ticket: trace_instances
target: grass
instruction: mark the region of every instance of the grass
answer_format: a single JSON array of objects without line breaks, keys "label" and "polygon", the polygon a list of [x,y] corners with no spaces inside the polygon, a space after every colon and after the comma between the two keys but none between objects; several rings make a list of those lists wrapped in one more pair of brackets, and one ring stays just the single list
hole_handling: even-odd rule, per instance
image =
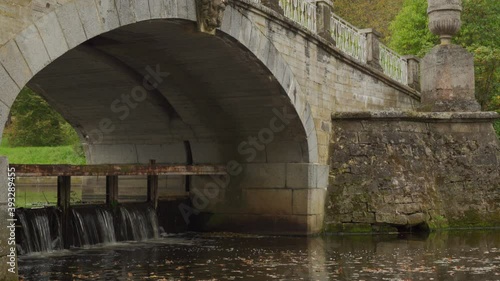
[{"label": "grass", "polygon": [[[57,206],[57,191],[53,191],[17,190],[16,193],[16,208],[27,208],[47,206]],[[72,192],[71,197],[71,201],[73,204],[77,202],[81,202],[81,191],[79,192]]]},{"label": "grass", "polygon": [[81,165],[86,163],[85,158],[76,152],[73,146],[45,147],[10,147],[8,139],[4,134],[0,148],[0,155],[6,156],[11,164],[66,164]]}]

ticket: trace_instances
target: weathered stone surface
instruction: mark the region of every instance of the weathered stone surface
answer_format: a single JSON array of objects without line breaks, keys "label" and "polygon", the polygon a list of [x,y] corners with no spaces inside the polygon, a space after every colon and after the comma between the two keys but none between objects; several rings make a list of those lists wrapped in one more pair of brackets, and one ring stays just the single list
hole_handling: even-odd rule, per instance
[{"label": "weathered stone surface", "polygon": [[75,0],[75,2],[80,19],[88,39],[92,38],[102,33],[105,30],[99,17],[99,12],[96,5],[95,1],[79,0]]},{"label": "weathered stone surface", "polygon": [[156,160],[156,163],[187,163],[187,155],[185,149],[184,143],[174,143],[176,144],[152,145],[138,145],[136,146],[138,158],[138,163],[149,163],[149,160],[153,159]]},{"label": "weathered stone surface", "polygon": [[[14,41],[10,41],[0,49],[0,61],[1,63],[19,87],[23,86],[31,79],[32,75],[31,71],[23,57],[18,47]],[[17,95],[17,91],[15,94]]]},{"label": "weathered stone surface", "polygon": [[421,61],[421,75],[422,103],[419,109],[421,111],[435,111],[439,112],[456,111],[479,111],[480,107],[475,98],[474,65],[473,55],[469,53],[466,49],[456,45],[440,45],[433,48]]},{"label": "weathered stone surface", "polygon": [[317,188],[317,173],[318,175],[317,165],[304,163],[288,163],[286,166],[286,186],[289,188]]},{"label": "weathered stone surface", "polygon": [[[76,5],[74,2],[70,2],[55,11],[64,34],[69,48],[73,48],[83,42],[87,39],[82,23],[80,19]],[[104,19],[109,20],[108,17]]]},{"label": "weathered stone surface", "polygon": [[292,203],[292,190],[288,189],[246,189],[244,193],[245,199],[247,206],[248,214],[282,215],[289,215],[293,214]]},{"label": "weathered stone surface", "polygon": [[[402,227],[409,227],[426,224],[432,228],[446,227],[500,226],[500,143],[490,123],[499,115],[494,113],[484,112],[429,113],[395,112],[374,112],[372,113],[342,113],[334,114],[330,161],[331,170],[329,191],[327,195],[325,229],[339,229],[338,225],[346,223],[363,224],[378,224]],[[351,135],[357,133],[361,140],[357,143]],[[358,127],[361,120],[363,127]]]},{"label": "weathered stone surface", "polygon": [[317,188],[315,189],[299,189],[293,190],[293,213],[298,215],[302,215],[321,214],[324,212],[324,205],[326,190],[324,189]]},{"label": "weathered stone surface", "polygon": [[16,269],[15,273],[12,273],[7,270],[11,267],[6,263],[10,261],[10,258],[6,256],[1,256],[0,259],[0,280],[9,281],[18,281],[17,267],[16,265]]},{"label": "weathered stone surface", "polygon": [[[9,163],[6,157],[0,156],[0,183],[5,190],[7,186],[7,178],[8,173],[7,172]],[[7,201],[7,192],[0,192],[0,203],[6,203]]]},{"label": "weathered stone surface", "polygon": [[66,41],[61,27],[59,23],[55,12],[52,12],[39,20],[36,24],[36,26],[40,34],[45,45],[47,51],[51,60],[53,60],[57,58],[63,54],[69,49]]},{"label": "weathered stone surface", "polygon": [[40,47],[34,48],[31,46],[44,46],[43,42],[36,27],[33,25],[27,28],[20,33],[16,38],[16,42],[27,63],[30,68],[32,73],[34,74],[43,69],[46,65],[50,63],[50,59],[45,48]]},{"label": "weathered stone surface", "polygon": [[243,166],[243,171],[240,187],[243,188],[284,188],[286,179],[286,163],[263,163],[261,164],[247,164]]}]

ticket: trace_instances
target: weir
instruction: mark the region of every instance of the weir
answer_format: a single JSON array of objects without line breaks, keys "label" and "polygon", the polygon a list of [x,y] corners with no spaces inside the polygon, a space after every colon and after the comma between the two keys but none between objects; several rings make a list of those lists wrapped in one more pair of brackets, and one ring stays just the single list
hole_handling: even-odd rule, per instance
[{"label": "weir", "polygon": [[[178,165],[161,165],[152,160],[150,165],[85,165],[81,166],[61,165],[12,165],[20,176],[31,177],[58,176],[57,193],[57,207],[51,207],[32,209],[19,208],[16,214],[18,221],[17,230],[17,248],[20,255],[41,252],[49,252],[76,247],[85,247],[101,244],[110,244],[122,241],[142,241],[158,238],[164,230],[159,225],[159,216],[167,216],[172,207],[165,208],[165,204],[159,204],[158,189],[158,175],[226,175],[225,167],[221,166],[199,165],[194,166]],[[106,176],[106,204],[94,205],[70,205],[71,181],[71,176]],[[147,202],[121,204],[118,200],[119,176],[130,176],[137,175],[147,176]]]}]

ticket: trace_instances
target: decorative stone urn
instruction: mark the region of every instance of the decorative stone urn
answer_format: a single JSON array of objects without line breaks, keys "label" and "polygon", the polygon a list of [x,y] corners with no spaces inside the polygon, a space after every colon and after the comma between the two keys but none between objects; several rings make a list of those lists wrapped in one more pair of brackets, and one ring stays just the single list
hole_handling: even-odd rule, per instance
[{"label": "decorative stone urn", "polygon": [[441,36],[441,44],[433,48],[421,61],[421,90],[422,94],[420,111],[442,112],[451,111],[469,112],[480,111],[480,107],[475,98],[474,73],[474,63],[473,56],[465,49],[460,46],[451,44],[452,37],[460,30],[461,24],[460,16],[462,9],[462,0],[428,0],[429,29],[435,34]]},{"label": "decorative stone urn", "polygon": [[460,18],[462,10],[462,0],[428,0],[428,5],[429,27],[432,33],[440,36],[442,45],[446,45],[451,43],[451,38],[460,30],[461,26],[461,20]]}]

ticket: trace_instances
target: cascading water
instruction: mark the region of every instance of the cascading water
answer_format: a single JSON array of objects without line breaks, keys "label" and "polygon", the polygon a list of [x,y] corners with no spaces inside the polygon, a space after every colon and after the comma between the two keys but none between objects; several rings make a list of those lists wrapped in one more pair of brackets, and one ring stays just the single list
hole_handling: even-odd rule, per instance
[{"label": "cascading water", "polygon": [[91,206],[93,207],[72,208],[72,225],[74,226],[73,231],[74,246],[78,247],[94,245],[97,244],[112,243],[116,242],[116,239],[113,215],[111,211],[101,206]]},{"label": "cascading water", "polygon": [[158,238],[159,234],[158,220],[155,210],[148,205],[132,205],[128,206],[119,206],[118,225],[120,230],[119,235],[122,240],[127,240],[140,241]]},{"label": "cascading water", "polygon": [[60,212],[54,208],[44,208],[42,209],[18,209],[16,212],[18,220],[20,223],[21,227],[18,231],[20,241],[17,244],[17,249],[20,254],[28,254],[36,252],[49,252],[62,249],[61,236]]},{"label": "cascading water", "polygon": [[[69,244],[73,247],[84,247],[99,244],[108,244],[120,241],[141,241],[159,238],[158,218],[155,210],[148,204],[135,204],[131,205],[122,205],[115,209],[105,206],[72,206],[69,223],[71,231]],[[17,209],[17,215],[20,225],[17,246],[20,254],[27,254],[37,252],[47,252],[63,249],[62,236],[61,217],[60,210],[53,208],[46,208],[42,209]]]}]

